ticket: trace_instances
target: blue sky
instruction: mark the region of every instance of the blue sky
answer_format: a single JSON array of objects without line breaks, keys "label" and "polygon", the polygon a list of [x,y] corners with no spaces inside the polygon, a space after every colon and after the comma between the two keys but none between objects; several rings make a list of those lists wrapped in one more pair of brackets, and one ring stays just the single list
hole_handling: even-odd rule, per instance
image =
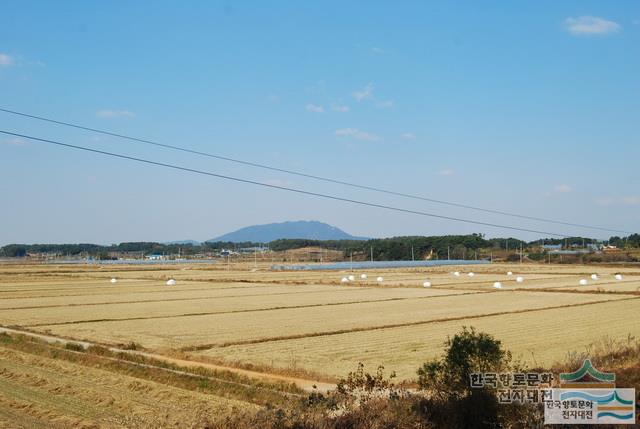
[{"label": "blue sky", "polygon": [[[532,215],[635,231],[640,230],[640,3],[634,1],[448,2],[249,2],[193,2],[180,6],[173,2],[56,2],[4,2],[0,30],[0,106],[214,153],[445,200]],[[207,239],[250,224],[302,219],[319,219],[361,236],[483,232],[490,236],[537,236],[330,202],[41,145],[0,135],[0,189],[4,206],[0,212],[0,242],[112,242],[146,240]],[[345,188],[178,153],[0,114],[0,129],[64,141],[256,180],[413,209],[562,233],[607,237],[611,234],[512,219]]]}]

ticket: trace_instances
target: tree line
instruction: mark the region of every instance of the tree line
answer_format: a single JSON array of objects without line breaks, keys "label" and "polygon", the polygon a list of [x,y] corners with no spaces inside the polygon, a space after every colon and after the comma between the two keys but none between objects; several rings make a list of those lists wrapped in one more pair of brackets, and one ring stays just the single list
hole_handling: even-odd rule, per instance
[{"label": "tree line", "polygon": [[[525,249],[546,244],[559,244],[573,246],[595,243],[596,240],[587,237],[549,238],[527,242],[516,238],[494,238],[488,239],[482,234],[475,233],[466,235],[421,236],[409,236],[363,240],[324,240],[302,239],[279,239],[269,243],[247,242],[217,242],[191,243],[127,242],[109,245],[101,245],[88,243],[70,244],[10,244],[0,248],[0,257],[23,257],[29,254],[49,254],[63,256],[88,256],[107,260],[112,255],[120,253],[160,254],[173,255],[180,254],[186,257],[204,253],[214,253],[223,249],[239,250],[243,248],[266,247],[273,251],[284,251],[309,247],[317,247],[325,249],[342,251],[346,258],[353,256],[357,259],[394,260],[424,259],[430,257],[442,259],[449,257],[453,259],[470,259],[479,251],[507,250],[516,251],[521,247]],[[626,237],[613,236],[608,240],[608,244],[623,248],[640,248],[640,234],[632,234]]]}]

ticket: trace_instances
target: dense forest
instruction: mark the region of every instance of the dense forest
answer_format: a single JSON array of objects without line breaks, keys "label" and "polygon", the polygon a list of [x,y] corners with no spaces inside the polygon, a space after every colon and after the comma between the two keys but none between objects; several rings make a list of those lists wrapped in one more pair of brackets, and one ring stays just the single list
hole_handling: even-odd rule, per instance
[{"label": "dense forest", "polygon": [[[527,242],[514,238],[486,238],[481,234],[464,235],[424,236],[411,236],[364,240],[333,240],[281,239],[266,243],[245,242],[241,243],[225,242],[207,242],[199,244],[166,244],[154,242],[127,242],[110,245],[101,245],[84,243],[76,244],[11,244],[0,248],[0,257],[24,257],[30,254],[44,254],[73,257],[84,256],[100,259],[108,259],[123,255],[138,256],[155,254],[191,256],[199,254],[214,254],[224,249],[235,250],[265,246],[274,251],[284,251],[309,247],[318,247],[326,249],[342,251],[346,257],[353,255],[359,259],[391,260],[435,258],[472,259],[482,252],[486,253],[499,249],[517,251],[521,248],[527,249],[545,244],[561,244],[567,246],[580,246],[597,242],[591,238],[573,237],[561,239],[543,239]],[[640,248],[640,234],[633,234],[626,237],[610,237],[608,244],[623,248]]]}]

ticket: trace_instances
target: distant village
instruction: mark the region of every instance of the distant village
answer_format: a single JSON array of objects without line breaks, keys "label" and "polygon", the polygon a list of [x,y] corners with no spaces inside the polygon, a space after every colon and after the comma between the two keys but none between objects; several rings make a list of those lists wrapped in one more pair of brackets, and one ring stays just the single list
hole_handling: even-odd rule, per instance
[{"label": "distant village", "polygon": [[[149,252],[141,250],[137,251],[108,251],[98,257],[87,252],[82,252],[72,255],[57,251],[27,252],[24,258],[34,260],[85,260],[138,261],[157,262],[195,260],[205,260],[254,256],[259,255],[263,258],[265,254],[275,252],[267,246],[256,246],[232,248],[211,249],[203,246],[193,247],[189,246],[190,250],[194,248],[200,250],[195,252],[191,251],[185,254],[180,246],[175,252],[165,251],[161,252],[155,251]],[[602,242],[604,243],[568,244],[554,244],[528,245],[524,247],[528,252],[543,253],[547,255],[576,255],[599,254],[613,254],[621,252],[622,248]],[[321,261],[321,249],[307,249],[308,254]],[[517,252],[518,248],[512,250]]]},{"label": "distant village", "polygon": [[94,256],[88,252],[82,252],[72,255],[65,254],[59,251],[47,252],[27,252],[25,256],[27,259],[40,260],[51,260],[72,259],[91,260],[95,259],[119,261],[129,261],[133,260],[154,262],[169,261],[202,260],[251,255],[258,254],[264,254],[270,251],[268,247],[245,247],[234,249],[221,249],[201,251],[196,253],[190,252],[186,255],[179,248],[177,252],[156,252],[134,251],[109,251],[99,257]]}]

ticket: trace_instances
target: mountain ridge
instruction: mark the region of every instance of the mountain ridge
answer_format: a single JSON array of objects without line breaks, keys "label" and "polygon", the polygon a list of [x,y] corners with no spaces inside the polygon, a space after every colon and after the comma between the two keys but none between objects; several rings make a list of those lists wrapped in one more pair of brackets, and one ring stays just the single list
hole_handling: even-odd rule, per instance
[{"label": "mountain ridge", "polygon": [[366,240],[369,238],[353,236],[334,226],[318,221],[312,220],[310,221],[288,221],[282,222],[248,226],[205,241],[208,242],[222,241],[235,242],[248,242],[265,243],[280,239],[302,239],[325,240]]}]

